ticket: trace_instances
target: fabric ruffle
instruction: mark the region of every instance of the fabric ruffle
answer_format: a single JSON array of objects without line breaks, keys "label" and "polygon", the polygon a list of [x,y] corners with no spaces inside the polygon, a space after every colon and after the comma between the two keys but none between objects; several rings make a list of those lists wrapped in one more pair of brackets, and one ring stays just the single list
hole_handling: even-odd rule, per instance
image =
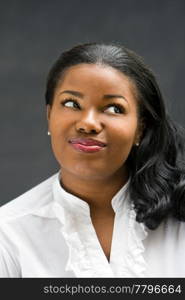
[{"label": "fabric ruffle", "polygon": [[[144,258],[144,250],[145,252],[144,241],[148,235],[147,229],[145,228],[144,224],[136,222],[136,214],[130,203],[129,198],[129,194],[128,197],[126,195],[126,200],[123,206],[119,208],[118,212],[122,217],[121,222],[121,226],[123,229],[123,233],[122,242],[118,245],[119,249],[114,250],[114,256],[113,258],[115,266],[116,273],[116,277],[145,277],[147,266],[147,264]],[[120,239],[121,234],[120,233],[119,238]],[[123,214],[124,211],[124,216]]]},{"label": "fabric ruffle", "polygon": [[131,205],[128,211],[129,220],[128,221],[128,247],[127,254],[125,258],[126,264],[128,267],[128,276],[131,277],[144,277],[145,275],[147,265],[145,260],[143,256],[145,249],[143,242],[146,238],[148,234],[148,233],[144,225],[144,224],[136,222],[136,214]]},{"label": "fabric ruffle", "polygon": [[[89,218],[86,219],[82,218],[80,228],[75,224],[75,219],[77,216],[71,214],[65,211],[65,221],[62,217],[62,208],[60,204],[54,203],[53,208],[58,218],[61,222],[61,232],[64,237],[69,249],[69,255],[68,260],[66,266],[66,271],[73,271],[76,277],[114,277],[114,275],[106,260],[104,256],[103,249],[100,258],[100,250],[97,246],[97,242],[95,234],[93,231],[92,226],[89,222]],[[89,234],[83,234],[86,230]],[[77,217],[80,218],[80,216]]]},{"label": "fabric ruffle", "polygon": [[[125,229],[126,240],[126,244],[121,246],[115,245],[113,253],[113,263],[116,271],[114,272],[113,264],[111,267],[111,260],[109,264],[98,240],[96,233],[91,221],[89,208],[86,202],[70,194],[63,190],[58,180],[54,185],[53,190],[54,195],[53,210],[56,216],[61,223],[61,232],[68,246],[69,252],[69,256],[66,265],[66,271],[73,271],[76,277],[145,277],[146,263],[143,256],[144,249],[145,250],[143,242],[147,236],[147,232],[143,224],[138,223],[135,219],[136,215],[134,210],[131,205],[125,188],[114,197],[114,208],[116,208],[118,214],[124,214],[125,225],[124,223],[123,232]],[[120,204],[124,201],[124,205]]]}]

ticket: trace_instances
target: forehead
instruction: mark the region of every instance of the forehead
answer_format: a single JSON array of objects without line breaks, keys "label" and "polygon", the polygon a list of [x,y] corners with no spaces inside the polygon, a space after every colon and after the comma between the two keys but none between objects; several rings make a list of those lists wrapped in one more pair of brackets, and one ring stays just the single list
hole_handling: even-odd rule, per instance
[{"label": "forehead", "polygon": [[134,84],[130,78],[129,78],[121,72],[116,69],[111,67],[98,64],[77,64],[79,65],[72,66],[67,69],[62,76],[57,86],[56,90],[68,89],[72,89],[81,92],[86,95],[91,94],[99,96],[102,94],[123,94],[123,96],[128,98],[131,102],[136,101],[136,89]]},{"label": "forehead", "polygon": [[85,63],[69,67],[64,73],[59,83],[59,85],[66,84],[76,85],[85,83],[92,79],[96,79],[97,80],[91,82],[92,87],[93,86],[100,85],[104,85],[108,86],[109,85],[113,87],[119,87],[119,85],[124,86],[122,85],[128,84],[133,85],[130,79],[118,70],[111,67],[98,64],[85,64]]}]

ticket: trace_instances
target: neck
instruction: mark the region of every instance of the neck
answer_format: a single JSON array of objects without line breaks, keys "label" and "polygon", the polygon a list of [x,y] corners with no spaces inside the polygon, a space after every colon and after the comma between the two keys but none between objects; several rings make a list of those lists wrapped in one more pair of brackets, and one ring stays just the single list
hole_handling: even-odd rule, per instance
[{"label": "neck", "polygon": [[61,179],[60,177],[61,184],[66,191],[74,195],[87,202],[92,209],[100,210],[107,210],[112,209],[111,205],[111,201],[114,196],[128,180],[128,173],[120,170],[115,174],[113,176],[96,179],[91,180],[86,178],[82,178],[70,173],[65,170],[61,169]]}]

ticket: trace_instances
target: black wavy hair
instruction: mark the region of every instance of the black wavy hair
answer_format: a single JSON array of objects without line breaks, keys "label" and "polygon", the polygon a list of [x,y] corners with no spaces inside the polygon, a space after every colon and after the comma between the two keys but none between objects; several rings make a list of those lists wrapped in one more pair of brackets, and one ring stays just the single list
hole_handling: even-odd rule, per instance
[{"label": "black wavy hair", "polygon": [[145,224],[150,229],[156,229],[162,221],[170,215],[181,221],[185,221],[185,177],[184,150],[185,146],[184,135],[184,129],[179,125],[173,121],[167,113],[164,101],[155,77],[150,69],[136,53],[122,46],[115,44],[105,44],[91,43],[76,46],[69,50],[62,53],[51,69],[48,75],[46,91],[45,95],[46,103],[52,105],[53,98],[56,87],[59,81],[64,74],[65,70],[72,66],[82,63],[95,64],[100,64],[112,67],[118,70],[131,79],[136,88],[137,99],[139,104],[139,117],[143,122],[145,127],[139,147],[133,147],[128,157],[127,162],[131,178],[129,188],[130,194],[136,214],[136,220]]}]

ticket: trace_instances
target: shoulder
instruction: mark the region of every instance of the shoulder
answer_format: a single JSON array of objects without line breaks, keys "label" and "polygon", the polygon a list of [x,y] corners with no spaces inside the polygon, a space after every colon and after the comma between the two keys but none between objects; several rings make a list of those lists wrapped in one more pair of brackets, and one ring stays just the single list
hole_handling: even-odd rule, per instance
[{"label": "shoulder", "polygon": [[181,221],[173,217],[171,217],[167,219],[164,223],[164,228],[166,232],[168,232],[169,236],[171,234],[176,234],[174,235],[178,236],[182,234],[185,234],[185,222],[183,221]]},{"label": "shoulder", "polygon": [[12,221],[23,216],[30,214],[35,211],[42,208],[43,207],[50,203],[52,199],[52,186],[58,175],[58,173],[56,173],[49,178],[32,188],[23,194],[4,205],[0,207],[0,224],[1,224],[8,221]]},{"label": "shoulder", "polygon": [[155,241],[156,245],[159,243],[162,243],[163,245],[167,244],[168,245],[173,245],[177,247],[179,245],[184,245],[185,248],[185,222],[178,220],[175,218],[171,216],[170,216],[160,224],[158,228],[154,230],[148,230],[149,234],[148,238],[154,241]]}]

